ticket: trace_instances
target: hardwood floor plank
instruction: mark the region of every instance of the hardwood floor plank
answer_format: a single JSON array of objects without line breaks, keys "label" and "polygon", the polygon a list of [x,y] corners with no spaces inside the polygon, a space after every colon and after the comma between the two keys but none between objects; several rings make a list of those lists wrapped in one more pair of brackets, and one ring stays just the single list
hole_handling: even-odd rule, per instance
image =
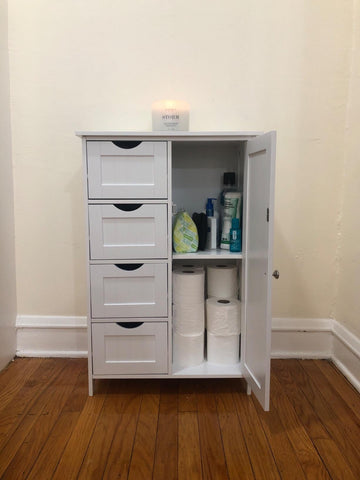
[{"label": "hardwood floor plank", "polygon": [[311,404],[305,396],[299,394],[299,389],[303,389],[308,384],[309,380],[303,371],[297,360],[292,360],[287,363],[286,369],[282,368],[276,368],[276,374],[281,378],[281,382],[294,408],[306,429],[310,438],[315,446],[332,478],[355,480],[354,476],[349,465],[334,441],[331,437],[314,410]]},{"label": "hardwood floor plank", "polygon": [[274,372],[275,368],[272,367],[271,383],[272,399],[273,404],[277,411],[281,420],[283,426],[291,443],[305,474],[306,478],[327,479],[331,478],[308,434],[305,427],[302,423],[302,415],[298,416],[292,403],[282,388],[281,383]]},{"label": "hardwood floor plank", "polygon": [[218,382],[216,397],[216,404],[225,456],[228,473],[230,480],[241,479],[245,480],[250,479],[254,479],[254,476],[248,452],[238,416],[232,393],[234,389],[234,384],[240,381],[238,380],[233,381],[227,380]]},{"label": "hardwood floor plank", "polygon": [[201,457],[199,433],[198,418],[197,413],[192,411],[183,411],[178,413],[178,480],[200,480],[203,478],[202,473]]},{"label": "hardwood floor plank", "polygon": [[341,451],[351,469],[358,478],[360,478],[360,458],[358,452],[358,444],[360,436],[360,426],[356,416],[347,408],[346,404],[323,376],[320,371],[312,362],[307,360],[297,364],[289,363],[289,369],[296,371],[303,393],[316,411],[319,418],[331,437],[336,440],[337,446]]},{"label": "hardwood floor plank", "polygon": [[270,401],[270,411],[266,413],[255,399],[254,404],[259,418],[268,441],[274,456],[275,462],[279,471],[281,478],[295,480],[305,480],[306,478],[299,461],[296,455],[293,447],[287,436],[286,430],[283,426],[280,419],[280,415],[277,411],[274,405]]},{"label": "hardwood floor plank", "polygon": [[0,414],[10,402],[12,402],[15,396],[28,380],[41,365],[43,362],[43,358],[32,358],[28,359],[24,358],[19,358],[12,362],[1,372],[0,381]]},{"label": "hardwood floor plank", "polygon": [[[42,398],[42,408],[30,409],[28,415],[33,417],[33,425],[26,437],[7,468],[4,475],[7,478],[13,478],[18,480],[27,478],[29,473],[60,414],[61,411],[72,391],[80,370],[79,362],[69,359],[66,366],[60,373]],[[38,410],[37,414],[33,414],[33,410]]]},{"label": "hardwood floor plank", "polygon": [[245,385],[238,382],[234,389],[233,396],[237,410],[240,424],[243,432],[254,475],[257,480],[281,479],[270,447],[259,419],[251,396],[246,395]]},{"label": "hardwood floor plank", "polygon": [[[347,407],[347,405],[332,387],[321,373],[312,360],[305,360],[300,362],[292,361],[287,361],[286,369],[289,371],[288,375],[296,376],[297,382],[301,388],[305,396],[306,401],[310,403],[316,412],[322,423],[332,437],[337,439],[337,443],[345,455],[350,455],[349,463],[358,470],[359,464],[359,458],[356,447],[360,432],[358,419]],[[281,372],[285,368],[280,365],[275,367]],[[282,374],[283,381],[286,382],[286,376]]]},{"label": "hardwood floor plank", "polygon": [[313,360],[314,364],[318,367],[326,379],[327,382],[331,384],[332,388],[336,390],[346,403],[347,408],[350,408],[353,414],[360,420],[360,398],[359,393],[351,383],[347,379],[338,369],[335,364],[329,361],[323,360]]},{"label": "hardwood floor plank", "polygon": [[[26,381],[12,400],[0,413],[0,452],[14,433],[25,416],[40,396],[40,402],[37,404],[40,405],[42,392],[48,388],[51,379],[55,378],[66,365],[66,359],[45,359],[34,372]],[[19,372],[16,376],[18,378]]]},{"label": "hardwood floor plank", "polygon": [[[31,378],[19,392],[17,400],[6,408],[6,413],[2,412],[1,419],[6,421],[2,425],[2,430],[3,436],[1,440],[0,463],[0,477],[4,473],[21,447],[25,439],[33,427],[39,415],[51,397],[53,385],[57,382],[57,379],[67,364],[67,360],[63,359],[61,361],[55,362],[43,362],[43,368],[39,372],[39,377],[33,379]],[[53,377],[53,381],[49,383],[50,366]],[[24,392],[25,398],[18,398]]]},{"label": "hardwood floor plank", "polygon": [[187,380],[179,382],[178,397],[178,412],[197,412],[197,401],[196,390],[197,380],[188,379]]},{"label": "hardwood floor plank", "polygon": [[98,420],[78,476],[78,480],[96,479],[103,478],[106,467],[108,457],[116,431],[117,431],[119,422],[121,418],[121,414],[124,394],[123,391],[126,387],[126,381],[112,382],[109,387],[103,408],[100,413]]},{"label": "hardwood floor plank", "polygon": [[200,380],[197,385],[198,420],[201,452],[203,478],[207,480],[219,480],[228,479],[227,467],[221,435],[219,421],[216,406],[216,401],[214,393],[214,381],[211,380],[207,381]]},{"label": "hardwood floor plank", "polygon": [[52,480],[53,474],[80,415],[86,401],[88,394],[88,381],[87,368],[84,362],[80,362],[81,370],[76,383],[64,407],[36,461],[33,466],[27,480]]},{"label": "hardwood floor plank", "polygon": [[156,381],[144,381],[144,391],[142,397],[140,410],[135,438],[129,472],[129,480],[147,480],[152,477],[156,440],[159,411],[160,391],[160,383]]},{"label": "hardwood floor plank", "polygon": [[106,389],[109,382],[103,382],[104,390],[93,397],[88,397],[82,410],[71,436],[61,457],[53,476],[53,480],[57,480],[72,479],[76,478],[80,469],[100,413],[103,407],[106,396]]},{"label": "hardwood floor plank", "polygon": [[178,383],[176,380],[165,381],[161,382],[161,389],[159,413],[156,443],[153,477],[154,480],[176,480],[178,477],[177,467],[178,463]]},{"label": "hardwood floor plank", "polygon": [[10,475],[6,476],[5,472],[21,446],[27,434],[32,428],[34,423],[34,419],[28,416],[26,416],[21,423],[21,428],[16,430],[12,436],[10,440],[6,445],[1,452],[0,457],[0,479],[7,478],[8,480],[12,477]]},{"label": "hardwood floor plank", "polygon": [[28,480],[52,480],[55,470],[72,432],[76,425],[80,414],[76,412],[65,412],[60,415],[39,456],[32,467],[27,479]]},{"label": "hardwood floor plank", "polygon": [[[355,446],[358,446],[358,440],[360,437],[360,417],[359,419],[360,412],[354,413],[343,397],[326,378],[313,360],[310,360],[301,362],[301,367],[311,379],[311,384],[316,390],[321,392],[322,398],[331,399],[331,408],[332,412],[336,412],[336,418],[341,418],[341,424],[346,426],[347,435],[352,441]],[[357,402],[357,406],[360,407],[360,402]]]},{"label": "hardwood floor plank", "polygon": [[81,369],[75,386],[71,395],[68,399],[63,408],[62,413],[69,412],[73,412],[80,413],[83,408],[88,396],[88,374],[87,359],[82,358],[77,360],[79,362]]},{"label": "hardwood floor plank", "polygon": [[141,388],[138,381],[129,381],[124,384],[121,380],[121,397],[119,403],[119,419],[117,427],[110,450],[102,480],[112,480],[115,478],[121,480],[127,480],[129,471],[131,458],[140,409],[141,403]]}]

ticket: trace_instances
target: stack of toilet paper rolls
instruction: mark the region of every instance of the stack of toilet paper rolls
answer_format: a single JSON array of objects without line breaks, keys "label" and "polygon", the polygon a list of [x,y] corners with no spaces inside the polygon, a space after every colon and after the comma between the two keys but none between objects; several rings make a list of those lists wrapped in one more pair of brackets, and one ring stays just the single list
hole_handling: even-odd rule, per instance
[{"label": "stack of toilet paper rolls", "polygon": [[207,267],[207,282],[208,298],[206,302],[207,345],[207,359],[209,363],[226,364],[235,364],[239,362],[240,323],[241,303],[237,298],[238,294],[237,267],[234,265],[216,265]]},{"label": "stack of toilet paper rolls", "polygon": [[173,356],[174,364],[178,367],[188,367],[200,364],[204,361],[204,342],[205,314],[204,293],[205,273],[203,267],[187,266],[181,266],[175,268],[173,272]]}]

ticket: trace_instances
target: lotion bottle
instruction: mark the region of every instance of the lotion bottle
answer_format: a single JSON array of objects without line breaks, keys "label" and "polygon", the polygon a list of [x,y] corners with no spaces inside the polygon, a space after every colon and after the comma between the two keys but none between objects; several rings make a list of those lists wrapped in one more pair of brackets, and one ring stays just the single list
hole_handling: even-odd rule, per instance
[{"label": "lotion bottle", "polygon": [[216,210],[213,203],[217,199],[208,198],[206,208],[207,219],[207,223],[208,229],[207,236],[206,249],[216,249],[218,242],[218,214]]},{"label": "lotion bottle", "polygon": [[242,245],[241,238],[240,222],[239,218],[233,218],[232,221],[232,226],[230,232],[230,251],[233,252],[241,252]]}]

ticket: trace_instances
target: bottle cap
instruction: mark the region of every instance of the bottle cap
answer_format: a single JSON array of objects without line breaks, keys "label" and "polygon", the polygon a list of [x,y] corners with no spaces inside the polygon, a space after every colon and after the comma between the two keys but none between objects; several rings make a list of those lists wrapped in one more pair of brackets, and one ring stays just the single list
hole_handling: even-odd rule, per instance
[{"label": "bottle cap", "polygon": [[231,185],[231,186],[235,185],[235,172],[225,172],[223,176],[223,181],[224,185]]},{"label": "bottle cap", "polygon": [[232,221],[232,228],[235,229],[239,229],[240,227],[240,222],[239,218],[233,218]]}]

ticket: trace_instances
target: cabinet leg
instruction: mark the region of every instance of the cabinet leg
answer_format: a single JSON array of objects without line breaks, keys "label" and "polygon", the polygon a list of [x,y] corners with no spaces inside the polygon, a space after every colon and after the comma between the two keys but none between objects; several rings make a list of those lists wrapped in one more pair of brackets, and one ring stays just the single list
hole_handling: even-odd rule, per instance
[{"label": "cabinet leg", "polygon": [[249,383],[247,383],[247,395],[251,395],[251,387]]},{"label": "cabinet leg", "polygon": [[93,396],[93,389],[94,383],[93,379],[89,377],[89,396]]}]

